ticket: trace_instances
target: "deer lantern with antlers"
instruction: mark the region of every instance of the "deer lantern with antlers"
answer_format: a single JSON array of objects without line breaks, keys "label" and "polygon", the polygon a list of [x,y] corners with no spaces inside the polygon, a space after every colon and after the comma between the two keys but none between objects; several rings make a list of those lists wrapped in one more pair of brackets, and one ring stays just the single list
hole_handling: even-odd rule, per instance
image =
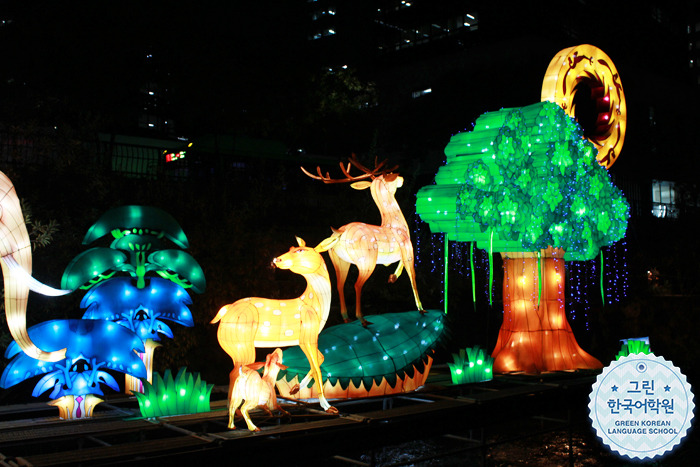
[{"label": "deer lantern with antlers", "polygon": [[[311,178],[322,181],[327,184],[335,183],[352,182],[350,186],[358,190],[369,188],[373,198],[381,214],[381,225],[377,226],[354,221],[335,230],[329,239],[338,239],[328,251],[335,269],[343,319],[348,323],[349,319],[344,294],[344,286],[351,263],[358,267],[358,278],[355,284],[356,300],[355,306],[357,319],[361,320],[363,325],[369,324],[362,314],[361,307],[361,294],[363,285],[371,275],[377,264],[389,265],[398,261],[398,267],[389,278],[390,283],[395,282],[405,268],[410,279],[417,309],[423,312],[417,289],[414,267],[414,256],[407,223],[395,196],[396,190],[403,185],[403,178],[392,171],[398,168],[384,169],[385,161],[378,164],[375,159],[375,168],[371,170],[363,166],[353,154],[346,167],[341,161],[340,167],[346,178],[332,179],[327,172],[325,176],[317,166],[317,175],[313,175],[301,167],[302,171]],[[350,175],[351,165],[364,172],[356,176]]]}]

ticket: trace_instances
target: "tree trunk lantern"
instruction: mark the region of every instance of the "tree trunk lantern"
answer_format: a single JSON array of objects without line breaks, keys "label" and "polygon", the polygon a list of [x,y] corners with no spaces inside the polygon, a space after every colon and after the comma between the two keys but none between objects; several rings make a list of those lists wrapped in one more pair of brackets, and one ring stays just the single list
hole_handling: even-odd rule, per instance
[{"label": "tree trunk lantern", "polygon": [[565,270],[564,253],[562,249],[547,248],[539,253],[502,253],[504,268],[503,300],[504,306],[503,324],[500,329],[497,342],[492,355],[494,359],[494,371],[500,373],[518,371],[533,373],[574,369],[591,369],[602,368],[602,364],[579,346],[566,317],[565,308]]}]

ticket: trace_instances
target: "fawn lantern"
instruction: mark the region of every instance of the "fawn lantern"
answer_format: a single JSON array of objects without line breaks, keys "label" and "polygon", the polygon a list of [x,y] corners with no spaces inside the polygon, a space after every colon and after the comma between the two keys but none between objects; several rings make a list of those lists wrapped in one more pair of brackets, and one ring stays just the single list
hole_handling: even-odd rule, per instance
[{"label": "fawn lantern", "polygon": [[[272,410],[277,410],[289,417],[291,415],[278,405],[275,390],[275,385],[279,371],[288,368],[281,363],[283,356],[282,350],[278,348],[272,353],[267,355],[265,362],[258,362],[241,367],[239,375],[232,390],[232,400],[229,406],[229,429],[235,429],[234,418],[236,409],[240,406],[242,415],[250,431],[262,431],[252,421],[248,413],[250,409],[260,408],[272,416]],[[258,372],[259,368],[264,370],[262,377]]]}]

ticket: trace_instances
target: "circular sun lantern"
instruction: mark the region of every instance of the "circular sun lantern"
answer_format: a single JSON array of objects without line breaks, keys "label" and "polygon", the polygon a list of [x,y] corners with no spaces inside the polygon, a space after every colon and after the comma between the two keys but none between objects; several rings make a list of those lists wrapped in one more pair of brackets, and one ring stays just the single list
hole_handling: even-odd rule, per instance
[{"label": "circular sun lantern", "polygon": [[609,169],[618,157],[623,145],[627,118],[625,97],[618,72],[611,59],[601,50],[594,46],[585,44],[561,50],[550,62],[543,81],[541,100],[554,102],[561,106],[569,116],[578,120],[584,130],[584,134],[598,149],[597,161],[603,166]]}]

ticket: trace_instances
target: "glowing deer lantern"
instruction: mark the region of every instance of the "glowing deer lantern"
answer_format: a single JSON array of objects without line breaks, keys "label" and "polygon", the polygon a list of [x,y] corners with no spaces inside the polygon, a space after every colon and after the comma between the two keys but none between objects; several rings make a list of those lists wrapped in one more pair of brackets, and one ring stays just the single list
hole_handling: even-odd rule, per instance
[{"label": "glowing deer lantern", "polygon": [[[333,183],[354,182],[349,186],[358,190],[370,188],[372,196],[381,214],[382,222],[380,226],[354,222],[335,230],[329,240],[338,239],[328,251],[335,269],[343,319],[349,321],[344,294],[344,287],[350,265],[355,263],[359,272],[355,285],[356,297],[356,316],[364,325],[368,324],[362,315],[361,306],[361,294],[363,285],[371,275],[377,264],[387,265],[399,262],[397,269],[389,278],[389,282],[394,283],[405,268],[410,279],[417,308],[422,313],[423,309],[418,294],[415,277],[413,248],[406,220],[395,197],[395,192],[403,183],[403,178],[397,173],[391,173],[396,167],[389,170],[382,170],[386,160],[379,164],[375,163],[375,170],[370,170],[360,164],[353,155],[346,167],[340,162],[341,169],[346,178],[342,179],[331,179],[329,175],[322,175],[321,168],[317,167],[318,176],[311,174],[302,167],[302,171],[310,177],[322,181],[327,184]],[[352,165],[363,171],[362,175],[352,176],[349,172]]]},{"label": "glowing deer lantern", "polygon": [[297,237],[299,247],[291,247],[289,252],[274,259],[272,264],[281,269],[288,269],[303,276],[307,282],[307,288],[300,297],[286,300],[259,298],[244,298],[221,308],[211,323],[219,323],[217,335],[220,344],[233,360],[234,368],[230,374],[229,397],[229,405],[231,404],[233,389],[242,366],[255,363],[255,347],[271,348],[281,346],[299,345],[309,362],[310,370],[300,384],[303,388],[313,378],[319,390],[319,401],[323,409],[330,413],[337,413],[336,409],[329,404],[325,398],[320,367],[324,359],[318,348],[318,335],[325,324],[329,313],[331,297],[329,275],[324,261],[320,254],[337,243],[337,238],[326,239],[314,248],[307,247],[302,239]]},{"label": "glowing deer lantern", "polygon": [[[288,368],[281,364],[283,356],[282,350],[278,348],[266,357],[266,362],[258,362],[241,367],[239,376],[232,391],[232,401],[229,407],[229,428],[235,429],[234,418],[236,409],[241,406],[241,412],[250,431],[262,431],[252,421],[248,413],[252,409],[259,407],[272,416],[272,410],[278,410],[287,416],[291,415],[278,405],[275,390],[275,385],[279,371]],[[256,370],[264,368],[262,378]]]}]

